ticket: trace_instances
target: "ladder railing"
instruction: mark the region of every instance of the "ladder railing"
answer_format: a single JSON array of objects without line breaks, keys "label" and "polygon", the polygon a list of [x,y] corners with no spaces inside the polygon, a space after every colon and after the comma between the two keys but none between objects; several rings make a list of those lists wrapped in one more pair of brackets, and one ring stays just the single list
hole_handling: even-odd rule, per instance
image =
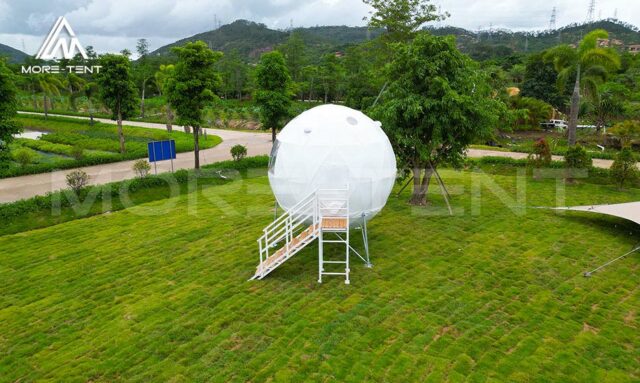
[{"label": "ladder railing", "polygon": [[288,210],[277,219],[263,229],[263,234],[258,240],[260,256],[260,263],[258,273],[264,276],[265,268],[264,270],[265,261],[270,257],[270,249],[274,248],[283,240],[285,252],[289,252],[291,243],[297,232],[307,227],[310,220],[313,228],[318,228],[318,209],[316,193],[315,190],[298,203]]}]

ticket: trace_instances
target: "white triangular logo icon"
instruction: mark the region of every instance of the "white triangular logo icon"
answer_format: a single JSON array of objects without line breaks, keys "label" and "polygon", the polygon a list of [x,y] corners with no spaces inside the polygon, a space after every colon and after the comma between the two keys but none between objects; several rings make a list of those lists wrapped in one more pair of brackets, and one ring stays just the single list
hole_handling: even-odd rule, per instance
[{"label": "white triangular logo icon", "polygon": [[[62,57],[66,59],[73,59],[76,53],[79,53],[84,59],[88,59],[86,52],[79,42],[69,23],[64,16],[60,16],[47,36],[36,56],[37,59],[41,59],[48,60],[56,58],[58,51],[62,50]],[[61,35],[62,29],[65,29],[71,40],[67,41],[67,38]]]}]

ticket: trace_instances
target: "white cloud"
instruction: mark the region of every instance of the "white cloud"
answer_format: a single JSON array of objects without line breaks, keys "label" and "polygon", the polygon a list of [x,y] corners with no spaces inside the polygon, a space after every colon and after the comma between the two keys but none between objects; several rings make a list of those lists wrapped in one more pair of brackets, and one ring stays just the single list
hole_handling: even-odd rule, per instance
[{"label": "white cloud", "polygon": [[[148,38],[152,49],[176,40],[215,28],[214,19],[226,24],[240,18],[263,23],[272,28],[287,28],[292,21],[294,26],[339,25],[364,25],[363,17],[368,15],[369,7],[358,0],[143,0],[49,0],[45,2],[0,0],[0,42],[22,49],[23,38],[29,54],[34,53],[56,18],[65,14],[84,45],[94,45],[99,52],[134,48],[136,39]],[[450,18],[438,24],[455,26],[476,30],[480,27],[508,28],[516,30],[538,30],[548,28],[552,7],[557,6],[557,26],[585,21],[589,0],[554,0],[550,2],[523,0],[434,0],[434,4],[451,14]],[[629,23],[638,23],[637,16],[640,12],[640,2],[624,0],[597,1],[595,16],[612,17],[617,8],[618,18]]]}]

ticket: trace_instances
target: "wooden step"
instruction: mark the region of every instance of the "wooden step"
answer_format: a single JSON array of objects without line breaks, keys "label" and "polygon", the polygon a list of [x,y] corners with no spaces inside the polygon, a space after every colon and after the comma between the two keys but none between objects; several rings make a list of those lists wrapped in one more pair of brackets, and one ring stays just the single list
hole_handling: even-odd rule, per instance
[{"label": "wooden step", "polygon": [[[292,239],[288,246],[289,251],[292,251],[299,247],[305,240],[312,236],[314,232],[317,228],[312,225]],[[266,268],[286,256],[287,252],[287,244],[279,249],[272,255],[262,262],[262,265]],[[260,264],[256,267],[257,273],[260,269]]]},{"label": "wooden step", "polygon": [[323,217],[322,220],[322,228],[325,229],[332,230],[341,229],[345,229],[346,231],[347,225],[347,218],[339,217]]}]

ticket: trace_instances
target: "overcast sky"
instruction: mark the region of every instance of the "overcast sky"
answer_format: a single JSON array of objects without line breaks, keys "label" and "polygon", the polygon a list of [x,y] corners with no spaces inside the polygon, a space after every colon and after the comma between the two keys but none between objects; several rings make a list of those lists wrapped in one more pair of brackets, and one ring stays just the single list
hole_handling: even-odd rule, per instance
[{"label": "overcast sky", "polygon": [[[152,50],[175,40],[213,29],[216,18],[224,24],[239,19],[246,19],[263,23],[272,28],[287,28],[292,20],[293,26],[336,25],[360,26],[365,24],[362,18],[368,14],[369,8],[358,0],[119,0],[0,0],[0,42],[31,54],[36,52],[58,16],[66,16],[83,46],[93,45],[98,52],[116,52],[126,48],[134,51],[135,41],[140,38],[147,38]],[[471,29],[506,28],[518,30],[536,30],[548,28],[553,6],[557,8],[557,26],[586,21],[590,0],[557,0],[543,1],[521,0],[434,0],[433,3],[451,14],[450,18],[436,25],[452,25]],[[618,19],[637,25],[640,21],[640,0],[596,0],[594,18],[610,18],[617,14]]]}]

